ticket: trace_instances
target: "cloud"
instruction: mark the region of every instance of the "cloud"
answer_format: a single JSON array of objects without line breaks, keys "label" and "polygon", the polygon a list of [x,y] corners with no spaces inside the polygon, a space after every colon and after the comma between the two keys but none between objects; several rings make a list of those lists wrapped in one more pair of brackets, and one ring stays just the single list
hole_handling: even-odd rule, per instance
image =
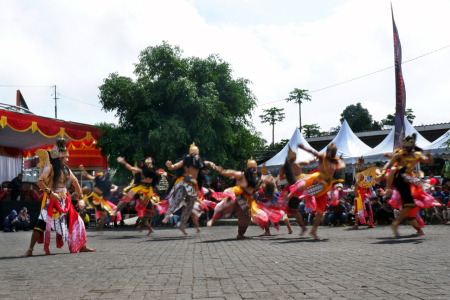
[{"label": "cloud", "polygon": [[[0,30],[2,68],[0,74],[0,85],[56,85],[60,94],[98,106],[98,87],[110,73],[117,72],[121,75],[133,77],[133,63],[137,63],[139,52],[148,46],[160,44],[164,40],[183,49],[184,55],[205,57],[215,52],[232,65],[234,76],[248,78],[253,82],[251,87],[261,104],[286,98],[292,89],[300,88],[312,91],[354,78],[393,65],[392,27],[389,1],[347,1],[300,4],[296,1],[218,1],[214,2],[173,0],[168,1],[0,1]],[[324,131],[338,124],[341,112],[348,105],[360,102],[369,109],[375,120],[381,120],[394,109],[394,70],[390,69],[361,79],[311,94],[313,100],[302,105],[302,124],[318,123]],[[403,65],[407,96],[407,107],[413,109],[417,117],[414,124],[448,122],[448,114],[441,108],[448,100],[450,56],[450,48]],[[403,49],[403,61],[450,44],[448,37],[450,3],[436,0],[427,5],[420,1],[393,1],[394,11]],[[86,105],[61,97],[58,101],[58,118],[91,124],[103,121],[114,122],[114,114],[102,112],[100,108]],[[263,109],[275,106],[285,108],[286,120],[275,126],[275,140],[289,138],[298,122],[298,105],[283,101],[258,107],[255,111],[253,121],[266,140],[271,141],[271,127],[258,121]],[[50,117],[54,116],[54,102],[51,88],[20,88],[31,110],[37,114]],[[15,88],[0,88],[1,102],[15,103]],[[296,10],[300,13],[285,13]]]}]

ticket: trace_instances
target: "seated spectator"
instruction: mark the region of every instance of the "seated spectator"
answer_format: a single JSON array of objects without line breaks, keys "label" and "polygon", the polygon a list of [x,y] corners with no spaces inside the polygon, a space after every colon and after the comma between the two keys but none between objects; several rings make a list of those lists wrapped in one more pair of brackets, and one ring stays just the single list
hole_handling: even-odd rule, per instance
[{"label": "seated spectator", "polygon": [[389,203],[390,197],[385,197],[382,203],[382,205],[380,213],[380,220],[381,220],[387,224],[389,224],[393,221],[395,220],[394,217],[394,211],[392,207]]},{"label": "seated spectator", "polygon": [[22,230],[27,231],[29,230],[30,216],[28,213],[27,209],[26,207],[22,207],[24,208],[19,212],[18,219],[19,222],[16,228],[18,230]]},{"label": "seated spectator", "polygon": [[378,224],[379,219],[380,221],[380,215],[382,206],[381,203],[379,203],[377,195],[370,198],[372,203],[371,205],[373,214],[374,224],[376,227]]},{"label": "seated spectator", "polygon": [[431,195],[435,198],[440,197],[443,199],[441,201],[446,197],[444,193],[442,191],[442,187],[440,186],[435,186],[435,192]]},{"label": "seated spectator", "polygon": [[17,212],[14,210],[12,210],[10,214],[4,219],[3,228],[4,232],[16,232],[16,228],[19,222],[17,216]]},{"label": "seated spectator", "polygon": [[20,195],[20,193],[23,189],[22,174],[17,174],[19,175],[15,178],[8,184],[7,188],[11,190],[12,190],[11,195],[11,200],[16,201]]},{"label": "seated spectator", "polygon": [[328,216],[328,221],[331,227],[338,226],[336,225],[346,226],[346,222],[347,218],[346,209],[344,202],[343,197],[339,199],[337,204],[335,205],[330,204],[329,208],[330,212]]},{"label": "seated spectator", "polygon": [[[428,224],[432,224],[434,219],[437,218],[440,222],[441,224],[445,224],[444,220],[443,219],[443,213],[442,213],[445,207],[443,206],[436,206],[432,208],[432,213],[430,221],[429,220]],[[436,199],[438,202],[442,202],[443,199],[440,197],[436,197]]]}]

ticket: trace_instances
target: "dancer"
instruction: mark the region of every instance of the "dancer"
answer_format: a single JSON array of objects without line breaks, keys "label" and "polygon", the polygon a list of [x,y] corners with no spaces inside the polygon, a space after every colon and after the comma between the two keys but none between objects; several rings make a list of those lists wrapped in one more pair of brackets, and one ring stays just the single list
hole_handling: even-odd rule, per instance
[{"label": "dancer", "polygon": [[215,167],[216,171],[221,175],[231,178],[232,176],[236,181],[236,186],[225,190],[224,193],[215,193],[213,196],[217,199],[222,201],[217,205],[212,219],[206,225],[210,227],[218,220],[229,215],[234,211],[238,219],[238,232],[237,239],[244,239],[249,238],[244,235],[249,225],[251,220],[266,231],[259,236],[265,236],[270,235],[269,226],[269,219],[274,223],[278,222],[281,217],[280,210],[273,210],[269,215],[262,209],[258,205],[253,195],[260,187],[262,183],[261,173],[257,168],[257,162],[250,158],[247,163],[247,167],[244,172],[232,170],[225,170],[221,167]]},{"label": "dancer", "polygon": [[354,230],[358,229],[359,223],[363,225],[366,224],[366,217],[370,218],[369,219],[369,223],[367,228],[373,228],[373,215],[370,198],[371,191],[370,188],[373,185],[376,178],[376,173],[380,168],[372,167],[367,169],[361,172],[364,161],[361,157],[357,165],[358,169],[356,170],[359,172],[355,177],[356,181],[354,186],[355,200],[355,223],[353,227],[349,228],[350,230]]},{"label": "dancer", "polygon": [[[170,161],[165,162],[169,170],[179,170],[177,176],[178,178],[175,182],[167,198],[167,201],[169,206],[166,212],[164,208],[160,208],[165,212],[165,217],[161,222],[165,224],[170,220],[170,215],[177,211],[180,207],[185,206],[185,207],[180,218],[180,225],[178,228],[186,235],[185,225],[195,206],[201,196],[199,193],[204,181],[204,175],[202,171],[207,167],[215,168],[215,164],[209,161],[202,159],[199,154],[199,149],[194,143],[190,145],[189,154],[184,156],[180,161],[174,164]],[[198,232],[200,231],[198,221],[195,216],[192,218]]]},{"label": "dancer", "polygon": [[130,171],[134,173],[134,181],[130,186],[124,189],[124,192],[128,192],[122,198],[118,204],[115,213],[120,212],[127,204],[133,200],[136,200],[136,204],[135,208],[140,221],[137,227],[140,232],[144,225],[149,231],[145,235],[149,235],[154,232],[150,224],[155,210],[155,205],[160,204],[159,197],[154,192],[154,188],[158,183],[160,179],[160,174],[155,168],[153,159],[150,157],[144,158],[139,161],[139,167],[133,167],[127,163],[123,157],[118,157],[117,161],[125,166]]},{"label": "dancer", "polygon": [[[427,208],[442,205],[422,190],[422,187],[428,183],[415,177],[413,171],[416,165],[420,162],[430,164],[435,162],[428,151],[424,156],[421,151],[414,151],[419,148],[415,147],[416,135],[415,133],[404,138],[402,142],[402,149],[395,151],[390,160],[384,167],[380,176],[376,179],[379,181],[386,179],[386,196],[393,196],[389,202],[394,209],[401,209],[400,213],[396,220],[392,223],[392,229],[395,236],[399,236],[398,227],[401,221],[406,217],[407,221],[417,230],[413,235],[425,235],[417,220],[417,214],[419,207]],[[390,168],[389,173],[386,171]],[[395,189],[392,191],[392,186]]]},{"label": "dancer", "polygon": [[[316,215],[314,221],[313,227],[310,231],[310,235],[317,240],[321,239],[317,235],[317,229],[320,223],[325,210],[328,199],[328,192],[337,182],[345,182],[342,179],[334,180],[333,177],[336,170],[345,168],[345,162],[338,157],[335,157],[337,152],[337,147],[335,143],[332,143],[327,146],[326,154],[321,154],[312,149],[306,149],[302,144],[298,144],[299,148],[311,153],[318,158],[318,171],[308,175],[304,178],[297,181],[294,185],[290,187],[290,194],[288,198],[300,191],[302,191],[302,196],[306,201],[306,203],[313,203],[315,198],[316,206]],[[333,189],[332,200],[338,199],[338,190]],[[307,165],[313,162],[314,160],[303,162],[303,165]]]},{"label": "dancer", "polygon": [[37,181],[37,184],[41,190],[45,191],[42,201],[41,211],[31,237],[30,247],[22,257],[31,256],[36,242],[40,243],[44,243],[44,251],[49,256],[50,233],[53,229],[56,233],[56,242],[57,248],[61,248],[66,241],[71,253],[82,252],[92,252],[97,250],[86,246],[86,233],[83,221],[74,208],[66,188],[71,182],[75,188],[77,195],[81,195],[81,189],[76,178],[67,166],[68,158],[69,155],[64,138],[59,138],[51,151],[40,149],[35,152],[39,158],[40,175]]},{"label": "dancer", "polygon": [[[315,161],[318,157],[314,157],[311,161],[303,162],[296,162],[296,153],[288,146],[288,156],[286,157],[285,164],[281,166],[278,178],[279,181],[286,179],[288,183],[281,193],[278,198],[278,203],[283,211],[288,215],[292,215],[295,217],[297,224],[301,227],[301,231],[298,236],[303,236],[307,232],[307,228],[304,224],[303,219],[298,209],[299,204],[301,200],[298,195],[288,198],[289,190],[292,185],[299,180],[306,177],[308,174],[302,174],[302,166],[307,165]],[[285,220],[289,221],[286,215]]]},{"label": "dancer", "polygon": [[[111,183],[108,173],[102,172],[96,172],[95,176],[90,175],[85,169],[83,165],[79,165],[81,171],[82,170],[86,179],[94,181],[94,187],[93,192],[86,195],[84,199],[89,209],[96,209],[100,220],[97,225],[97,230],[99,233],[103,233],[102,230],[105,224],[106,214],[108,212],[111,216],[115,215],[119,221],[122,219],[119,211],[116,216],[115,213],[116,206],[106,199],[114,192],[119,188],[117,186]],[[96,214],[96,219],[98,218]]]}]

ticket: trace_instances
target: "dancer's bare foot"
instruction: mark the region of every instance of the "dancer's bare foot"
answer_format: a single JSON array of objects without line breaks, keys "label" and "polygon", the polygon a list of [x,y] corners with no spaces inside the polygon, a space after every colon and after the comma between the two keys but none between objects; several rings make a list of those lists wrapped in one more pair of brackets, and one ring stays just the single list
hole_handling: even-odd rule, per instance
[{"label": "dancer's bare foot", "polygon": [[32,254],[32,250],[28,250],[24,253],[26,254],[24,254],[20,257],[26,257],[34,255]]},{"label": "dancer's bare foot", "polygon": [[214,223],[212,219],[207,222],[207,227],[212,227],[213,223]]},{"label": "dancer's bare foot", "polygon": [[170,216],[167,216],[160,222],[164,224],[168,223],[168,222],[170,218]]},{"label": "dancer's bare foot", "polygon": [[305,226],[304,226],[299,234],[299,236],[303,236],[308,230],[309,229]]},{"label": "dancer's bare foot", "polygon": [[142,226],[138,226],[136,227],[140,233],[141,231],[142,233]]},{"label": "dancer's bare foot", "polygon": [[374,225],[370,225],[368,226],[366,227],[368,228],[374,228]]},{"label": "dancer's bare foot", "polygon": [[413,234],[412,235],[412,236],[416,236],[425,235],[425,234],[421,228],[420,230]]},{"label": "dancer's bare foot", "polygon": [[147,235],[147,236],[155,232],[153,231],[155,230],[151,229],[146,233],[144,234]]},{"label": "dancer's bare foot", "polygon": [[96,249],[94,248],[90,248],[85,245],[80,249],[79,253],[80,252],[96,252]]},{"label": "dancer's bare foot", "polygon": [[178,229],[181,230],[184,235],[188,235],[187,234],[185,230],[185,226],[183,225],[181,226],[179,226]]},{"label": "dancer's bare foot", "polygon": [[348,229],[351,230],[355,230],[359,229],[358,226],[359,225],[355,225],[352,227]]},{"label": "dancer's bare foot", "polygon": [[201,230],[199,226],[196,226],[197,232],[198,233],[200,233]]},{"label": "dancer's bare foot", "polygon": [[265,232],[259,235],[260,236],[271,236],[271,233],[266,231]]},{"label": "dancer's bare foot", "polygon": [[238,234],[236,238],[239,240],[240,239],[248,239],[249,237],[242,235]]},{"label": "dancer's bare foot", "polygon": [[401,235],[398,232],[398,228],[399,224],[398,222],[394,222],[391,224],[391,228],[393,231],[394,236],[397,237]]},{"label": "dancer's bare foot", "polygon": [[293,232],[293,230],[289,230],[288,234],[292,234]]},{"label": "dancer's bare foot", "polygon": [[315,240],[320,240],[320,237],[318,237],[315,231],[310,231],[309,233],[314,239]]}]

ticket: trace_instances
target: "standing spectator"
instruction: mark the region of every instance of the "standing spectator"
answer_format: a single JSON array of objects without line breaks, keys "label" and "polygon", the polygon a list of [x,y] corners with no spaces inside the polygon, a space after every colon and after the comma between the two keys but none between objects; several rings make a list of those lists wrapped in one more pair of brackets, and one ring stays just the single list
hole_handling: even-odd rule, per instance
[{"label": "standing spectator", "polygon": [[434,173],[430,173],[429,175],[429,179],[430,179],[434,178],[436,183],[434,184],[437,186],[441,185],[440,184],[440,182],[436,177],[435,179]]},{"label": "standing spectator", "polygon": [[28,213],[27,209],[26,207],[22,207],[24,208],[19,212],[18,219],[19,222],[16,228],[18,229],[16,230],[22,230],[27,231],[29,230],[30,216]]},{"label": "standing spectator", "polygon": [[18,197],[20,194],[21,190],[23,190],[22,174],[18,174],[18,176],[11,181],[8,185],[7,188],[11,190],[12,190],[11,195],[11,200],[16,201]]},{"label": "standing spectator", "polygon": [[342,197],[335,205],[330,204],[329,209],[330,207],[330,212],[328,216],[329,223],[331,227],[332,227],[336,226],[338,221],[341,226],[346,226],[347,215],[346,212],[346,208]]},{"label": "standing spectator", "polygon": [[374,223],[375,226],[377,226],[379,221],[382,207],[381,203],[378,202],[378,198],[375,194],[375,196],[371,197],[372,204],[371,205],[373,213]]},{"label": "standing spectator", "polygon": [[16,228],[19,222],[17,216],[17,212],[14,210],[12,210],[10,214],[4,219],[3,228],[4,232],[16,232]]}]

